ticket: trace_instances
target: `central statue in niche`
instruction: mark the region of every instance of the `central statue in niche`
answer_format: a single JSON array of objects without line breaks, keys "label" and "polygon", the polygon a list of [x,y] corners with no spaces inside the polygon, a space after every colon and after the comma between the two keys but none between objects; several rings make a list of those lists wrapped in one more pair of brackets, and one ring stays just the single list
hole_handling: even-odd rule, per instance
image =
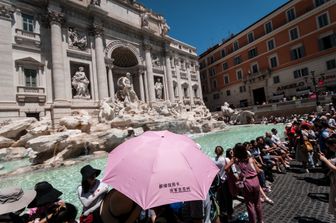
[{"label": "central statue in niche", "polygon": [[119,78],[117,82],[118,87],[119,89],[116,94],[116,96],[117,100],[125,102],[129,102],[131,103],[138,102],[139,100],[137,95],[135,91],[134,91],[131,75],[128,71],[125,76]]}]

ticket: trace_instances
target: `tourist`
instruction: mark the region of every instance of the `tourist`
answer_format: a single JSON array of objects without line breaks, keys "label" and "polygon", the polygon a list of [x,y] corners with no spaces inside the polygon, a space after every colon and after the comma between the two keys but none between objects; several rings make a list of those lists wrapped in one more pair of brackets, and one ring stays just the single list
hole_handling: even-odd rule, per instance
[{"label": "tourist", "polygon": [[32,190],[25,190],[25,191],[20,188],[11,187],[9,188],[1,189],[0,192],[0,222],[17,223],[24,223],[23,219],[19,216],[24,210],[30,202],[34,199],[36,195],[36,191]]},{"label": "tourist", "polygon": [[113,189],[108,192],[104,198],[100,208],[100,215],[94,215],[93,223],[132,223],[136,221],[140,215],[141,211],[142,210],[140,206],[123,194],[116,190]]},{"label": "tourist", "polygon": [[243,183],[243,195],[244,199],[247,209],[249,217],[249,222],[253,223],[256,222],[263,223],[263,216],[260,197],[260,186],[257,172],[258,168],[255,164],[254,160],[248,157],[248,153],[246,148],[240,143],[237,143],[234,148],[234,154],[237,159],[236,164],[240,169],[241,173],[240,174],[240,179]]},{"label": "tourist", "polygon": [[156,217],[154,223],[178,223],[179,221],[179,220],[172,209],[169,205],[162,205],[164,206],[160,206],[153,208],[155,212]]},{"label": "tourist", "polygon": [[62,192],[56,189],[49,183],[45,181],[44,181],[37,183],[35,186],[36,196],[34,199],[28,206],[30,209],[28,213],[29,215],[29,221],[31,221],[34,223],[41,223],[49,220],[51,215],[57,212],[61,206],[64,206],[64,202],[60,199],[61,194],[62,196]]},{"label": "tourist", "polygon": [[101,172],[101,170],[95,169],[90,165],[86,165],[80,170],[82,177],[81,187],[80,185],[77,190],[78,196],[83,206],[83,210],[80,219],[80,223],[88,223],[93,222],[93,217],[94,213],[99,211],[99,208],[105,195],[108,191],[108,185],[96,179],[96,178]]},{"label": "tourist", "polygon": [[[329,212],[331,215],[332,213],[335,219],[336,217],[336,158],[334,158],[330,160],[327,159],[323,153],[319,153],[318,156],[319,160],[320,160],[327,165],[327,166],[330,170],[330,174],[329,174],[331,182],[330,186],[329,203]],[[336,152],[336,139],[335,137],[331,137],[327,139],[325,143],[331,151]]]},{"label": "tourist", "polygon": [[[215,150],[216,156],[214,159],[216,166],[220,169],[219,173],[220,177],[220,185],[217,191],[217,200],[219,205],[220,211],[220,217],[222,221],[227,221],[232,218],[233,208],[233,200],[231,192],[230,194],[228,178],[225,168],[225,167],[230,161],[231,160],[227,157],[231,155],[229,155],[226,157],[223,156],[224,150],[221,146],[216,146]],[[229,152],[231,151],[233,150],[229,150]]]}]

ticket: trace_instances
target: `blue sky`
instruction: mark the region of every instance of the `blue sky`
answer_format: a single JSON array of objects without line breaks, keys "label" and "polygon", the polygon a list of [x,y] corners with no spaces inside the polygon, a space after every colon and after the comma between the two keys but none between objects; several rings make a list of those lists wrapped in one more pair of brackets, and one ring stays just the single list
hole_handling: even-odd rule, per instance
[{"label": "blue sky", "polygon": [[228,37],[230,33],[236,34],[278,7],[287,2],[287,0],[139,0],[143,5],[164,16],[166,19],[170,28],[169,35],[172,37],[196,47],[198,55],[202,53],[210,47],[220,42],[223,38]]}]

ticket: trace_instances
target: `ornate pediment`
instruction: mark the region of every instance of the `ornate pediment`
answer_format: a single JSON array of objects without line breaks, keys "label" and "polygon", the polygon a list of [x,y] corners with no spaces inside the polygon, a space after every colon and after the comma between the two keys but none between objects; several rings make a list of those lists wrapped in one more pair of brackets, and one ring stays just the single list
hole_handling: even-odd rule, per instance
[{"label": "ornate pediment", "polygon": [[21,59],[15,60],[15,62],[16,64],[21,65],[32,65],[38,67],[43,67],[44,65],[44,64],[38,61],[31,57],[26,57]]}]

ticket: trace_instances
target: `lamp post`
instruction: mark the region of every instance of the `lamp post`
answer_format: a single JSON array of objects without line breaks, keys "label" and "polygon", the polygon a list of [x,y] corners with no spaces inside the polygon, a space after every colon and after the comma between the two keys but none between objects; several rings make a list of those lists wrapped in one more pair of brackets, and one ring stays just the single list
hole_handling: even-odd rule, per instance
[{"label": "lamp post", "polygon": [[320,105],[319,104],[318,93],[317,85],[315,77],[315,71],[311,71],[312,79],[314,87],[314,90],[316,98],[316,106]]}]

